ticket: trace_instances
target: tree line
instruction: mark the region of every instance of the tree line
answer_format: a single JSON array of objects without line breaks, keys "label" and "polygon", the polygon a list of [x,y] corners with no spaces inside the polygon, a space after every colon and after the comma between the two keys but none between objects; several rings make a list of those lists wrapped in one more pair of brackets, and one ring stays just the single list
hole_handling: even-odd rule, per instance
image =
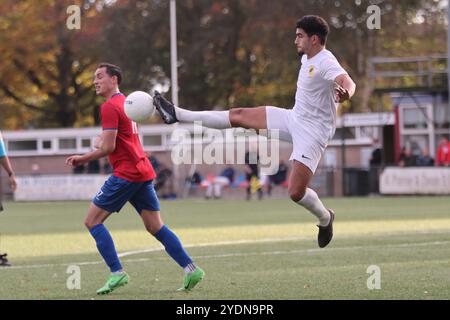
[{"label": "tree line", "polygon": [[[373,85],[369,77],[369,58],[373,56],[389,56],[398,57],[421,56],[446,52],[447,9],[443,1],[409,0],[398,1],[340,0],[177,0],[179,91],[180,105],[193,110],[271,105],[289,108],[293,106],[300,61],[294,43],[296,21],[305,14],[319,14],[329,22],[331,30],[327,46],[339,59],[358,84],[358,92],[350,105],[344,105],[343,110],[368,111],[375,109],[376,102],[372,94]],[[92,126],[98,124],[98,107],[101,102],[92,88],[93,73],[98,62],[107,61],[121,66],[124,72],[123,92],[161,88],[170,94],[170,49],[169,0],[52,0],[30,1],[1,0],[0,8],[0,128],[7,129]],[[370,15],[366,8],[374,3],[381,9],[380,29],[369,29],[366,22]],[[70,29],[67,25],[68,14],[67,9],[72,4],[80,7],[80,29]]]}]

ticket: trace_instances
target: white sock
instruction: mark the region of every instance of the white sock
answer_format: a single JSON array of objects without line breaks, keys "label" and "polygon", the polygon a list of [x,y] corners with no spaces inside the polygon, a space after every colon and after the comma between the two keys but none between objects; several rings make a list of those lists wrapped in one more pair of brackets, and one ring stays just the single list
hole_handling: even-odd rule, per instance
[{"label": "white sock", "polygon": [[191,273],[195,271],[196,270],[196,266],[192,263],[190,264],[189,264],[184,268],[184,272],[187,273]]},{"label": "white sock", "polygon": [[124,271],[122,268],[121,270],[114,272],[112,272],[112,275],[120,275],[124,273]]},{"label": "white sock", "polygon": [[319,219],[319,226],[327,226],[330,221],[330,214],[323,204],[314,190],[307,188],[304,197],[297,203],[299,204],[308,210]]},{"label": "white sock", "polygon": [[202,126],[215,129],[224,129],[231,128],[231,124],[229,118],[229,111],[192,111],[176,107],[175,106],[176,118],[181,122],[198,122],[196,121],[202,122]]}]

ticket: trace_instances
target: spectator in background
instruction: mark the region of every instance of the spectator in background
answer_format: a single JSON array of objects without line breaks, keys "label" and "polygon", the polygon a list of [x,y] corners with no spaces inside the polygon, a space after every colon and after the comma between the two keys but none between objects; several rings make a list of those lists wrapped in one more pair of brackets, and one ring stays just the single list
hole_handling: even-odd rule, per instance
[{"label": "spectator in background", "polygon": [[430,156],[428,148],[424,148],[421,153],[421,154],[417,159],[417,166],[434,166],[434,159]]},{"label": "spectator in background", "polygon": [[231,167],[227,167],[221,172],[219,176],[214,177],[207,187],[205,196],[207,200],[214,196],[215,199],[220,199],[222,194],[221,195],[222,188],[231,185],[231,182],[232,184],[234,180],[235,170]]},{"label": "spectator in background", "polygon": [[74,167],[73,169],[73,173],[76,174],[83,174],[85,171],[85,165],[83,164],[84,165],[79,165]]},{"label": "spectator in background", "polygon": [[156,173],[158,174],[159,168],[161,163],[160,162],[151,152],[147,152],[147,156]]},{"label": "spectator in background", "polygon": [[[247,200],[251,200],[251,194],[257,192],[258,194],[258,199],[261,200],[263,196],[263,192],[259,180],[259,156],[257,150],[252,150],[245,153],[246,175],[246,179],[248,183],[247,192]],[[254,149],[256,149],[256,146],[250,146]]]},{"label": "spectator in background", "polygon": [[[9,159],[7,155],[2,136],[0,131],[0,163],[1,165],[7,173],[8,175],[8,180],[10,188],[12,192],[15,192],[17,187],[17,183],[15,177],[14,172]],[[10,266],[10,264],[7,259],[7,254],[5,253],[0,253],[0,266]],[[3,207],[0,198],[0,212],[3,211]]]},{"label": "spectator in background", "polygon": [[151,164],[157,176],[154,181],[154,188],[160,197],[164,199],[171,199],[177,197],[173,192],[173,187],[171,179],[173,177],[173,173],[171,169],[167,165],[163,163],[155,156],[150,152],[146,152],[147,157]]},{"label": "spectator in background", "polygon": [[[87,163],[86,173],[91,174],[96,174],[100,173],[100,161],[99,159],[95,159],[90,161]],[[100,148],[100,147],[103,142],[103,140],[101,136],[96,136],[93,143],[93,149],[90,151],[94,151]],[[81,165],[78,165],[74,167],[74,173],[84,173],[85,167],[84,169],[84,164],[82,164],[83,168],[78,168],[77,170],[77,167],[81,167]]]},{"label": "spectator in background", "polygon": [[154,187],[158,194],[161,194],[161,198],[170,198],[172,195],[170,188],[170,179],[172,176],[173,172],[167,167],[162,163],[159,164],[159,169],[157,173],[157,176],[154,182]]},{"label": "spectator in background", "polygon": [[271,196],[272,188],[277,185],[282,185],[287,179],[288,166],[281,160],[280,161],[277,173],[273,175],[269,176],[269,180],[268,189],[267,191],[269,196]]},{"label": "spectator in background", "polygon": [[370,159],[369,160],[369,181],[370,193],[379,193],[379,175],[380,169],[382,165],[382,147],[378,139],[374,138],[372,144],[373,148]]},{"label": "spectator in background", "polygon": [[108,174],[112,174],[113,170],[108,158],[106,157],[105,156],[103,163],[103,173]]},{"label": "spectator in background", "polygon": [[436,161],[436,165],[439,166],[449,166],[450,164],[450,145],[449,141],[447,137],[443,137],[440,144],[439,145],[437,150]]},{"label": "spectator in background", "polygon": [[195,171],[193,175],[192,176],[189,180],[191,184],[197,185],[197,186],[201,184],[203,179],[199,172]]},{"label": "spectator in background", "polygon": [[402,147],[399,157],[399,159],[398,166],[403,167],[405,166],[406,151],[406,147]]},{"label": "spectator in background", "polygon": [[409,167],[416,166],[417,161],[417,157],[416,156],[412,154],[412,152],[411,148],[407,147],[405,147],[402,149],[402,153],[400,155],[400,159],[399,166],[404,167]]},{"label": "spectator in background", "polygon": [[373,142],[373,150],[369,161],[370,167],[380,167],[382,163],[382,148],[380,143],[378,139],[374,139]]},{"label": "spectator in background", "polygon": [[87,173],[90,174],[96,174],[100,173],[100,163],[99,159],[95,159],[90,161],[89,160],[87,167]]}]

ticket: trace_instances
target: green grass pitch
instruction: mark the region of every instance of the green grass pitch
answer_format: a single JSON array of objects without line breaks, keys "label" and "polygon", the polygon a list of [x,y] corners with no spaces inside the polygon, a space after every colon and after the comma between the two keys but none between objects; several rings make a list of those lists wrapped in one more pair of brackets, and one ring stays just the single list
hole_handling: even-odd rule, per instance
[{"label": "green grass pitch", "polygon": [[[377,198],[342,198],[324,199],[324,204],[336,211],[335,238],[327,248],[319,249],[316,242],[317,230],[315,218],[300,207],[287,200],[239,201],[212,201],[194,200],[162,202],[162,216],[165,222],[180,238],[193,258],[206,272],[205,280],[190,293],[176,292],[182,283],[183,272],[166,254],[159,243],[145,231],[139,217],[128,204],[119,214],[115,214],[105,223],[113,237],[124,266],[131,278],[131,283],[107,296],[96,296],[94,291],[103,285],[108,275],[108,269],[97,252],[95,243],[83,225],[83,219],[89,202],[5,203],[6,211],[0,214],[0,252],[7,252],[13,267],[0,269],[0,299],[253,299],[450,299],[450,197],[382,197]],[[67,282],[70,275],[67,271],[70,265],[79,265],[81,289],[68,290]],[[371,274],[367,273],[368,267],[373,265],[380,267],[381,289],[369,290],[367,284]]]}]

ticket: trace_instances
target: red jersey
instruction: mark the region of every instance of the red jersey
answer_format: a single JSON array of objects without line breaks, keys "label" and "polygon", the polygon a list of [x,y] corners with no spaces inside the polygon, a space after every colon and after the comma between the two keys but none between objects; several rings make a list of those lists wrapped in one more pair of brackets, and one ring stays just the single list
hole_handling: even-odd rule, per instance
[{"label": "red jersey", "polygon": [[442,142],[438,147],[438,149],[436,159],[436,165],[449,165],[450,163],[450,142],[445,142],[447,143]]},{"label": "red jersey", "polygon": [[101,122],[103,130],[117,130],[116,145],[115,150],[109,154],[109,160],[113,168],[113,175],[132,182],[144,182],[155,178],[156,174],[146,155],[140,142],[136,123],[130,120],[125,114],[124,109],[125,96],[121,93],[117,93],[104,103],[100,107]]}]

